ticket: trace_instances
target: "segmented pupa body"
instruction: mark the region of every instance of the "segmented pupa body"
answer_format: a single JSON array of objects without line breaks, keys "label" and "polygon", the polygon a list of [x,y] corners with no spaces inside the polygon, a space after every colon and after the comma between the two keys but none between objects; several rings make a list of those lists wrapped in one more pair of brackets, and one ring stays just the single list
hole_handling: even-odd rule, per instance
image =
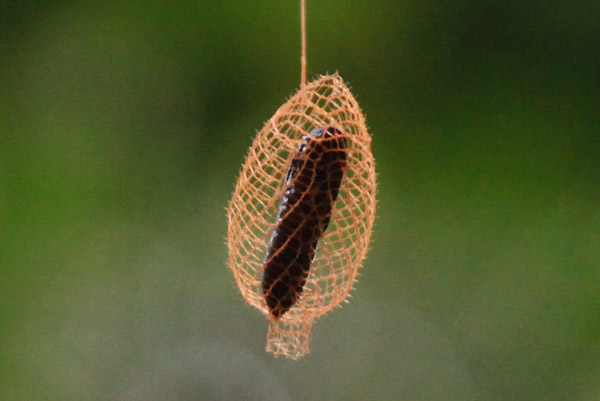
[{"label": "segmented pupa body", "polygon": [[261,281],[262,290],[271,316],[276,319],[286,312],[295,304],[303,289],[320,239],[328,227],[333,207],[336,201],[346,166],[346,141],[341,131],[333,126],[315,128],[309,134],[302,137],[288,169],[285,181],[285,190],[281,196],[275,228],[270,238],[264,263],[264,269]]}]

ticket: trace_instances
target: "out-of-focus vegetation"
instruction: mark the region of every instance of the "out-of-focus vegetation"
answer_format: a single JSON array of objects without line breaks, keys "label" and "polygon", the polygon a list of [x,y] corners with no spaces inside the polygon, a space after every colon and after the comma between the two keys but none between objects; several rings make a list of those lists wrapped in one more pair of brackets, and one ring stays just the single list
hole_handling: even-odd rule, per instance
[{"label": "out-of-focus vegetation", "polygon": [[0,397],[4,400],[492,400],[599,400],[600,390],[600,4],[596,1],[360,1],[356,0],[308,1],[309,76],[337,70],[352,86],[369,122],[380,176],[378,214],[372,247],[350,304],[315,323],[310,354],[297,363],[265,354],[266,320],[243,302],[227,266],[225,206],[253,135],[299,84],[299,21],[297,1],[74,2],[8,2],[0,6]]}]

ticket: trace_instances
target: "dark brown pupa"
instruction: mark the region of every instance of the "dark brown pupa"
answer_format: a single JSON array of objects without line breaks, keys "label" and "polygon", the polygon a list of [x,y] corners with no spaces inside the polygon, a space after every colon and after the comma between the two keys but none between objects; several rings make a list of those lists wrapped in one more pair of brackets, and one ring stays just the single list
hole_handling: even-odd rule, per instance
[{"label": "dark brown pupa", "polygon": [[265,259],[261,287],[272,318],[277,319],[286,312],[295,304],[303,289],[320,239],[328,227],[333,207],[336,201],[346,166],[346,141],[341,131],[333,126],[315,128],[309,134],[302,137],[296,149],[286,175],[284,191],[281,197],[275,228],[270,238]]}]

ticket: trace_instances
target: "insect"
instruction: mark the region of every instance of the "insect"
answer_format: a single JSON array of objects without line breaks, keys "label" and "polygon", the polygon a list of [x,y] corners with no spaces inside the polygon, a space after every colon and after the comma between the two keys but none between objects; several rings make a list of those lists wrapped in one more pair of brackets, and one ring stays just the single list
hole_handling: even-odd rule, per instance
[{"label": "insect", "polygon": [[334,126],[314,128],[309,134],[302,137],[288,169],[285,181],[285,190],[280,200],[276,226],[270,238],[264,263],[264,269],[261,281],[262,290],[271,316],[276,320],[295,304],[304,287],[319,241],[329,224],[333,206],[337,198],[346,166],[346,140],[341,131]]},{"label": "insect", "polygon": [[266,350],[275,354],[297,359],[309,352],[311,328],[314,320],[330,311],[347,298],[369,247],[376,206],[376,186],[375,161],[371,152],[371,139],[363,113],[349,88],[338,74],[323,75],[308,83],[306,77],[306,47],[305,0],[300,1],[302,51],[300,89],[282,105],[257,134],[249,149],[227,210],[228,220],[227,244],[229,249],[229,264],[243,298],[267,317],[269,323]]},{"label": "insect", "polygon": [[267,317],[269,324],[266,349],[275,354],[297,359],[308,352],[313,321],[333,309],[348,297],[369,247],[376,206],[376,184],[375,161],[371,152],[371,136],[367,129],[365,119],[355,98],[340,76],[335,74],[320,77],[302,87],[278,109],[257,134],[247,154],[228,207],[228,233],[229,263],[242,297]]}]

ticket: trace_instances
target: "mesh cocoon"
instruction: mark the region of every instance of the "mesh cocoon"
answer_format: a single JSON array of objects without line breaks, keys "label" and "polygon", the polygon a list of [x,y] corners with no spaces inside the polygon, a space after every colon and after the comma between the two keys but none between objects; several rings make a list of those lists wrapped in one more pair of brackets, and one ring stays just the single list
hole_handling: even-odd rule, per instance
[{"label": "mesh cocoon", "polygon": [[[257,134],[248,152],[227,211],[229,224],[228,231],[229,265],[233,272],[240,291],[246,301],[258,309],[270,320],[266,351],[296,359],[308,352],[312,323],[314,319],[328,312],[346,298],[354,283],[359,268],[368,251],[375,213],[376,193],[375,163],[371,151],[371,137],[368,133],[364,116],[350,90],[338,74],[320,77],[304,86],[276,111]],[[343,132],[347,146],[347,165],[337,200],[333,208],[329,226],[320,241],[300,298],[293,307],[277,320],[269,315],[261,286],[261,278],[268,241],[275,227],[280,198],[285,189],[284,180],[299,140],[315,127],[334,126]]]}]

